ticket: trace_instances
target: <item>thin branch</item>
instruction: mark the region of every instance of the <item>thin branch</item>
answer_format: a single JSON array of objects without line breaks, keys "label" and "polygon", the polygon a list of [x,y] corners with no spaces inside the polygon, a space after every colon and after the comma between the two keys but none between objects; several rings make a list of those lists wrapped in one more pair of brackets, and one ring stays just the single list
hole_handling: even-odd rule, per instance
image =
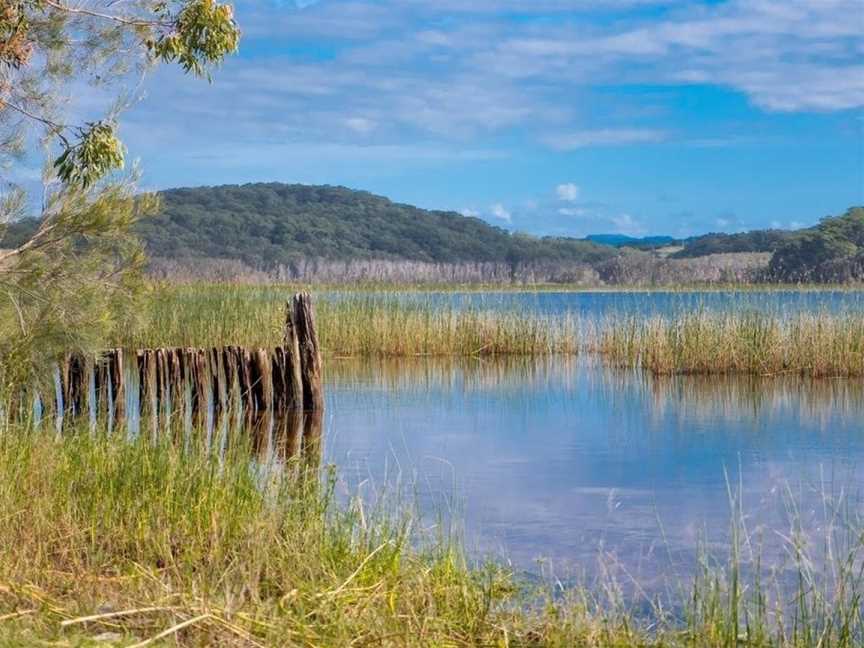
[{"label": "thin branch", "polygon": [[7,294],[11,302],[14,307],[17,314],[20,328],[23,335],[26,335],[27,333],[25,321],[23,313],[17,300],[10,290]]},{"label": "thin branch", "polygon": [[61,132],[69,126],[54,122],[46,118],[40,116],[20,106],[5,100],[0,99],[0,108],[7,107],[14,110],[28,118],[41,123],[45,125],[61,138],[66,143],[68,143],[66,139]]},{"label": "thin branch", "polygon": [[49,225],[41,227],[31,239],[17,248],[10,250],[3,254],[0,254],[0,264],[9,259],[18,256],[31,249],[37,249],[58,241],[62,239],[44,239],[45,235],[54,230],[58,224],[53,223]]},{"label": "thin branch", "polygon": [[130,26],[143,27],[150,27],[154,26],[169,27],[173,24],[166,21],[150,20],[113,15],[82,8],[72,7],[53,0],[44,0],[47,5],[59,11],[75,14],[85,15],[111,21]]}]

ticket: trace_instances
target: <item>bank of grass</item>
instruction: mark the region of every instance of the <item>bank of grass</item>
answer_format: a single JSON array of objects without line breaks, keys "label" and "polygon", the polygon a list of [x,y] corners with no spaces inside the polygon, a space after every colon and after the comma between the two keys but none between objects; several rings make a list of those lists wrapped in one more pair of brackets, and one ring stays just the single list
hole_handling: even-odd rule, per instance
[{"label": "bank of grass", "polygon": [[796,314],[785,317],[752,313],[695,313],[677,317],[613,318],[597,323],[587,337],[589,348],[619,366],[642,368],[656,374],[747,374],[765,376],[788,374],[819,378],[832,377],[856,377],[864,375],[864,316],[857,314]]},{"label": "bank of grass", "polygon": [[[658,374],[742,374],[763,375],[794,374],[814,378],[864,375],[864,314],[805,313],[788,316],[740,312],[704,312],[674,316],[623,316],[585,320],[569,314],[550,315],[514,310],[501,311],[497,304],[461,309],[440,296],[406,295],[384,292],[345,291],[315,294],[318,332],[324,354],[328,358],[357,357],[572,355],[584,350],[618,366],[640,368]],[[243,345],[253,347],[269,347],[281,344],[285,304],[296,287],[224,285],[159,285],[154,286],[144,302],[141,327],[119,333],[113,343],[128,347]]]},{"label": "bank of grass", "polygon": [[86,645],[98,638],[117,646],[141,645],[163,635],[165,645],[198,646],[338,646],[361,645],[391,646],[552,645],[629,645],[633,635],[619,619],[595,620],[585,604],[557,608],[522,589],[506,571],[492,565],[470,569],[458,545],[441,532],[418,530],[405,510],[385,507],[367,512],[359,504],[336,506],[326,480],[320,486],[315,473],[297,477],[295,471],[261,472],[244,448],[234,448],[221,460],[201,450],[80,435],[63,437],[19,434],[5,436],[0,443],[0,510],[0,645]]},{"label": "bank of grass", "polygon": [[439,530],[427,530],[404,508],[384,505],[369,511],[358,503],[335,504],[329,481],[305,470],[262,470],[245,447],[233,447],[221,458],[194,446],[182,449],[167,443],[133,442],[87,433],[60,436],[6,429],[0,441],[0,646],[64,645],[171,646],[607,646],[696,647],[775,646],[781,648],[852,647],[862,640],[861,527],[848,528],[853,547],[842,552],[833,544],[825,571],[796,540],[790,591],[775,591],[758,579],[746,581],[739,563],[741,550],[735,549],[728,564],[703,568],[693,582],[680,585],[680,598],[653,610],[653,617],[635,617],[616,595],[606,597],[578,588],[553,594],[543,586],[526,586],[499,565],[471,566],[457,541]]},{"label": "bank of grass", "polygon": [[[498,312],[482,309],[459,309],[432,299],[408,300],[386,293],[343,292],[314,295],[318,333],[324,354],[330,356],[407,356],[528,355],[575,353],[578,347],[577,327],[573,318],[544,316],[519,312]],[[224,285],[203,285],[181,286],[156,285],[144,302],[142,326],[133,331],[123,331],[115,340],[116,344],[133,348],[171,346],[203,346],[236,345],[266,347],[280,345],[283,333],[285,304],[292,294],[292,288]]]}]

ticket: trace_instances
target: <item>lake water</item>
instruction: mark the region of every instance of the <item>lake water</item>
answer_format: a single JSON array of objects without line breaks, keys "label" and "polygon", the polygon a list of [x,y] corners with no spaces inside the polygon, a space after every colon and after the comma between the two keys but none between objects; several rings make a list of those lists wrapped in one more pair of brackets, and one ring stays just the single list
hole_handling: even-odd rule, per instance
[{"label": "lake water", "polygon": [[[749,290],[745,291],[707,291],[632,292],[614,291],[558,292],[548,291],[526,292],[442,292],[368,293],[387,300],[396,299],[411,303],[429,304],[458,309],[496,310],[508,312],[528,312],[541,315],[571,315],[590,318],[611,315],[670,315],[698,311],[731,312],[759,312],[776,315],[804,312],[841,314],[864,312],[864,292],[844,290]],[[343,293],[336,291],[322,294],[325,299],[356,298],[357,292]]]},{"label": "lake water", "polygon": [[[767,560],[783,560],[793,525],[817,541],[840,496],[853,515],[861,510],[859,493],[864,485],[864,382],[844,380],[659,378],[607,368],[593,359],[557,358],[513,359],[330,361],[326,373],[325,460],[339,466],[342,493],[370,497],[397,484],[408,485],[431,524],[439,514],[461,521],[468,546],[476,557],[492,555],[530,573],[552,573],[560,579],[591,579],[611,566],[648,588],[671,573],[687,576],[700,549],[726,557],[730,525],[730,490],[741,493],[747,531]],[[582,309],[581,315],[608,312],[611,305],[626,312],[669,312],[671,302],[740,308],[756,305],[778,311],[861,309],[860,293],[785,293],[699,294],[622,295],[536,293],[523,298],[512,294],[471,296],[467,299],[496,300],[543,312]]]}]

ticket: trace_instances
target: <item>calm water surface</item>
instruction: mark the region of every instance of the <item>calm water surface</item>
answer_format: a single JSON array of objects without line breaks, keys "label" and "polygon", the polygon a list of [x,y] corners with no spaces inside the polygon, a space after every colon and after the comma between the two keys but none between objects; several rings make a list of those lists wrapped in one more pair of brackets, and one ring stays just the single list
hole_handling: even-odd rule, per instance
[{"label": "calm water surface", "polygon": [[[473,309],[511,311],[526,311],[543,315],[571,314],[586,317],[620,314],[639,315],[669,315],[697,311],[756,311],[778,315],[801,312],[864,313],[864,292],[857,291],[805,290],[753,290],[749,291],[601,292],[445,292],[369,293],[386,299],[397,299],[413,303],[430,304],[461,309]],[[356,293],[331,292],[321,296],[326,299],[339,299],[345,296],[356,297]]]},{"label": "calm water surface", "polygon": [[[409,484],[430,519],[442,512],[462,521],[468,546],[476,556],[492,555],[511,561],[517,568],[537,572],[542,558],[561,579],[596,576],[600,560],[646,584],[674,570],[691,570],[699,547],[726,556],[730,515],[729,490],[741,489],[748,531],[767,559],[782,559],[794,516],[815,541],[831,513],[829,502],[843,495],[852,514],[862,511],[858,497],[864,486],[864,382],[842,380],[658,378],[606,368],[589,359],[561,358],[444,361],[429,359],[331,362],[328,366],[325,460],[338,464],[344,493],[371,494],[395,483]],[[802,310],[802,304],[847,308],[860,303],[856,293],[801,293],[788,303],[771,293],[778,309]],[[553,302],[563,296],[539,294],[529,298]],[[570,295],[578,302],[586,295]]]}]

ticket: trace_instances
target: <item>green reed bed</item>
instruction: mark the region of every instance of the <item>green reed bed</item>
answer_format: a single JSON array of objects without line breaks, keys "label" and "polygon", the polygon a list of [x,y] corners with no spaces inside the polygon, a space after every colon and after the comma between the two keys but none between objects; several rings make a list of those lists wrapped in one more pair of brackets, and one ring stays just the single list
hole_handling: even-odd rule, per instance
[{"label": "green reed bed", "polygon": [[[194,444],[188,448],[70,431],[62,436],[6,428],[0,439],[0,646],[62,645],[169,646],[616,646],[697,647],[774,646],[780,648],[852,647],[862,641],[861,521],[829,513],[826,537],[812,541],[790,529],[788,561],[753,578],[745,575],[754,562],[751,539],[736,531],[729,559],[713,564],[705,557],[696,576],[673,585],[671,597],[662,605],[652,599],[650,616],[635,616],[645,601],[626,602],[614,582],[564,590],[526,585],[500,566],[471,566],[457,541],[386,498],[371,510],[355,499],[340,505],[333,500],[333,473],[321,480],[310,469],[264,470],[250,449],[237,445],[220,458]],[[746,529],[745,516],[735,514],[735,529]]]},{"label": "green reed bed", "polygon": [[[326,355],[339,356],[491,355],[573,353],[577,351],[577,329],[575,321],[568,317],[547,317],[523,313],[485,310],[463,310],[437,304],[431,299],[406,300],[395,294],[381,293],[346,292],[314,294],[319,339]],[[144,325],[135,331],[124,332],[115,339],[116,344],[131,347],[244,345],[266,347],[281,344],[285,303],[292,293],[291,288],[240,286],[174,286],[160,285],[153,288],[144,305]]]},{"label": "green reed bed", "polygon": [[613,318],[594,325],[589,336],[588,348],[620,366],[644,368],[656,374],[745,374],[764,375],[795,374],[811,377],[864,376],[864,315],[799,314],[783,317],[753,313],[745,314],[697,313],[678,317],[626,318]]},{"label": "green reed bed", "polygon": [[[464,309],[446,304],[440,296],[381,292],[348,291],[314,293],[319,338],[326,357],[381,357],[575,354],[585,350],[617,366],[640,368],[659,374],[796,374],[809,377],[864,376],[864,314],[801,314],[788,316],[735,312],[682,314],[674,317],[640,316],[584,320],[567,314],[551,315],[479,307]],[[293,287],[217,285],[156,285],[144,302],[141,327],[118,334],[112,343],[130,347],[242,345],[267,348],[281,343],[285,303],[294,291]]]}]

